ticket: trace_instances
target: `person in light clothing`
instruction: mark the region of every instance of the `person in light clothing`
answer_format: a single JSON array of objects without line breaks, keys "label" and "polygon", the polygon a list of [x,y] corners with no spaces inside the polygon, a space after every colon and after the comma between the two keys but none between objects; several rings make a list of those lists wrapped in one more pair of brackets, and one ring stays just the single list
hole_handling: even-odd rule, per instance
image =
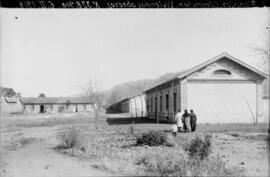
[{"label": "person in light clothing", "polygon": [[174,137],[178,136],[176,134],[178,130],[177,125],[174,123],[172,126],[172,133]]},{"label": "person in light clothing", "polygon": [[175,121],[177,125],[178,129],[178,132],[181,132],[182,116],[182,112],[181,114],[180,108],[175,116]]}]

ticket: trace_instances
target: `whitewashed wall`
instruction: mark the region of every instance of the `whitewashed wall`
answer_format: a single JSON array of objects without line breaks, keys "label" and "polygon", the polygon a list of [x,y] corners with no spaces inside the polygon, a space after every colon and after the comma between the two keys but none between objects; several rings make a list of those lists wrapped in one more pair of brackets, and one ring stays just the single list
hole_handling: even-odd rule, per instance
[{"label": "whitewashed wall", "polygon": [[146,115],[146,97],[145,95],[142,95],[129,99],[129,111],[131,114],[131,116],[136,117],[145,117]]},{"label": "whitewashed wall", "polygon": [[18,98],[12,98],[18,102],[14,103],[7,103],[4,97],[1,97],[1,112],[4,113],[19,113],[23,111],[23,107],[21,103]]},{"label": "whitewashed wall", "polygon": [[265,98],[264,100],[263,98],[263,115],[261,119],[262,121],[260,122],[269,122],[270,117],[269,112],[269,98]]}]

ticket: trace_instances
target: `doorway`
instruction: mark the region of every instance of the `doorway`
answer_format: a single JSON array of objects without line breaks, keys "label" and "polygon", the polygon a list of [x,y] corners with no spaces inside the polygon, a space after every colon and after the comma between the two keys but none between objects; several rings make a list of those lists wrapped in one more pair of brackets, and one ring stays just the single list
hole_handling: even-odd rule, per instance
[{"label": "doorway", "polygon": [[44,105],[40,105],[40,113],[44,113],[45,111],[45,106]]}]

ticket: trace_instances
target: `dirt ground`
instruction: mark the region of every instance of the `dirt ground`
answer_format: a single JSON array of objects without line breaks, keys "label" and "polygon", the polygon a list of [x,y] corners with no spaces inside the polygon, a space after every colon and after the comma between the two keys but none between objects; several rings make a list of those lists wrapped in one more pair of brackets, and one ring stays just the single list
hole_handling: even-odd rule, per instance
[{"label": "dirt ground", "polygon": [[[60,115],[17,116],[1,116],[1,176],[6,177],[32,177],[67,176],[71,177],[76,176],[118,176],[122,174],[114,174],[94,167],[96,163],[94,160],[84,160],[59,153],[54,148],[60,143],[58,137],[59,133],[61,133],[68,127],[79,125],[93,126],[93,116],[86,114],[62,114]],[[220,125],[198,125],[198,131],[202,133],[207,132],[212,134],[213,150],[213,155],[220,155],[226,161],[228,166],[241,168],[247,176],[268,176],[268,161],[269,155],[266,141],[267,137],[267,125],[261,125],[253,129],[248,126],[243,125],[239,126],[227,125]],[[135,128],[140,129],[157,129],[170,131],[171,124],[160,124],[140,122],[135,122]],[[106,121],[106,114],[99,123],[109,127],[112,126],[122,129],[126,129],[131,125],[126,123],[119,123],[119,121],[114,124],[110,122]],[[181,138],[192,138],[196,133],[182,133],[177,136],[175,140],[179,142]]]},{"label": "dirt ground", "polygon": [[[80,177],[87,176],[112,176],[107,172],[99,171],[91,166],[92,165],[91,161],[85,162],[81,160],[61,154],[53,149],[59,144],[59,140],[57,139],[57,135],[66,124],[51,126],[47,126],[48,122],[45,118],[37,118],[34,121],[33,118],[27,119],[27,117],[8,117],[10,119],[2,118],[1,123],[1,176],[10,177],[40,177],[63,176],[67,177],[80,176]],[[39,122],[40,125],[36,124],[35,126],[27,127],[20,126],[20,124],[16,125],[16,123],[16,122],[25,121],[26,126],[28,121],[29,125]]]}]

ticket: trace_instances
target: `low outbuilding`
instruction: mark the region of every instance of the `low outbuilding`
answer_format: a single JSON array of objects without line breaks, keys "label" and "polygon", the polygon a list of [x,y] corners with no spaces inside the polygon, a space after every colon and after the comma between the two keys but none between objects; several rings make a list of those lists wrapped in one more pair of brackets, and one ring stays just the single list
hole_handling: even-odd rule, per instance
[{"label": "low outbuilding", "polygon": [[147,112],[146,111],[146,107],[145,94],[142,94],[123,99],[122,100],[115,103],[114,103],[107,108],[107,112],[110,113],[126,113],[130,114],[131,117],[146,117]]},{"label": "low outbuilding", "polygon": [[24,97],[20,99],[23,106],[23,112],[26,113],[32,114],[33,113],[52,113],[73,112],[92,112],[94,111],[92,102],[91,102],[89,98],[75,98],[55,97],[27,97],[29,98]]}]

